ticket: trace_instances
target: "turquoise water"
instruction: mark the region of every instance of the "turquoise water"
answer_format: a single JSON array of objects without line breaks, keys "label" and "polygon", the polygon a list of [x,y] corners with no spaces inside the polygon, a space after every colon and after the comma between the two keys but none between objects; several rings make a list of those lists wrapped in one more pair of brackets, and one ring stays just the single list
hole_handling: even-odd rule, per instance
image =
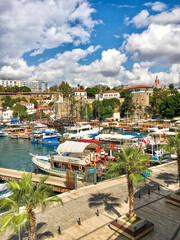
[{"label": "turquoise water", "polygon": [[1,137],[0,140],[0,168],[6,168],[20,170],[31,171],[32,167],[34,168],[36,166],[31,162],[32,157],[29,153],[39,154],[42,155],[46,155],[51,151],[52,151],[57,148],[57,144],[56,146],[47,145],[42,145],[33,144],[27,139],[12,139],[9,137]]}]

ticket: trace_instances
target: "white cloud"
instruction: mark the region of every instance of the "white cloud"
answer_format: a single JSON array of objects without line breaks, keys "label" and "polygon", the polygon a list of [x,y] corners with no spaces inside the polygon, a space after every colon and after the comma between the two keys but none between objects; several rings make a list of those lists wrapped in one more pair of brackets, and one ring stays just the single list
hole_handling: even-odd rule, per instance
[{"label": "white cloud", "polygon": [[125,50],[133,54],[134,58],[136,59],[153,60],[153,61],[158,59],[167,62],[172,63],[176,63],[180,61],[180,26],[178,25],[171,25],[173,24],[163,25],[151,24],[148,28],[148,29],[139,34],[138,33],[134,33],[129,36],[123,43]]},{"label": "white cloud", "polygon": [[162,2],[157,1],[155,2],[148,2],[143,5],[148,6],[152,8],[152,10],[157,11],[164,11],[167,7],[167,5],[166,4]]},{"label": "white cloud", "polygon": [[0,36],[1,34],[0,43],[1,48],[0,55],[0,59],[18,58],[22,57],[25,52],[32,51],[31,55],[41,54],[46,49],[54,48],[62,45],[66,43],[72,43],[76,46],[81,43],[86,43],[89,41],[90,35],[94,27],[98,22],[92,19],[92,15],[95,11],[88,3],[86,0],[43,0],[45,1],[37,0],[20,1],[16,0],[2,0],[0,3]]},{"label": "white cloud", "polygon": [[180,8],[175,8],[177,9],[174,9],[170,12],[163,12],[159,14],[155,15],[149,15],[149,13],[147,10],[143,10],[133,18],[131,19],[133,20],[128,20],[130,19],[126,17],[124,21],[125,25],[134,24],[136,28],[139,28],[147,26],[151,24],[152,23],[161,25],[174,24],[179,24],[180,22]]}]

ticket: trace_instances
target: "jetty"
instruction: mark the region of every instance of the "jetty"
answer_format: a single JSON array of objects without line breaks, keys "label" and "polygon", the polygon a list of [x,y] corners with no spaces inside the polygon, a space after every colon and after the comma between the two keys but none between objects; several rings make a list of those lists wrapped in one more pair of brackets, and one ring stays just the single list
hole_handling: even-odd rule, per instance
[{"label": "jetty", "polygon": [[[53,187],[53,191],[64,193],[63,192],[71,191],[70,190],[74,188],[72,187],[68,184],[67,183],[66,179],[64,178],[57,177],[53,176],[49,176],[47,180],[46,179],[45,184],[50,185]],[[0,179],[7,181],[10,180],[21,180],[23,174],[24,174],[24,171],[14,170],[12,169],[0,168]],[[39,182],[40,178],[47,175],[40,174],[34,173],[32,175],[32,179],[35,184],[36,184]],[[82,182],[78,181],[77,182],[77,188],[83,187],[84,185]],[[29,173],[27,172],[25,172],[25,173]]]}]

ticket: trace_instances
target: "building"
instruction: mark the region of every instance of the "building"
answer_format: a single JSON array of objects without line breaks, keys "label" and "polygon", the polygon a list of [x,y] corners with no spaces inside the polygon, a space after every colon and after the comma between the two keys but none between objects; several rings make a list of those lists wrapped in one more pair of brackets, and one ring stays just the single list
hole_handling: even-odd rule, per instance
[{"label": "building", "polygon": [[26,82],[21,80],[14,80],[4,79],[0,79],[0,85],[4,87],[11,87],[16,86],[21,87],[26,86]]},{"label": "building", "polygon": [[113,120],[116,121],[120,121],[120,112],[119,112],[116,110],[114,110],[113,116]]},{"label": "building", "polygon": [[109,90],[103,93],[103,99],[117,98],[120,98],[120,93],[117,91],[113,90]]},{"label": "building", "polygon": [[26,86],[26,82],[21,80],[14,80],[14,86],[22,87]]},{"label": "building", "polygon": [[80,90],[76,90],[70,93],[69,95],[70,97],[74,97],[79,99],[83,98],[81,99],[87,99],[87,92],[84,90],[78,89]]},{"label": "building", "polygon": [[4,87],[11,87],[15,86],[15,81],[14,80],[0,79],[0,85]]},{"label": "building", "polygon": [[33,114],[37,111],[36,110],[34,107],[34,103],[26,102],[21,101],[20,103],[19,101],[19,104],[25,106],[27,109],[27,113],[29,114]]},{"label": "building", "polygon": [[8,108],[7,110],[2,113],[3,122],[9,122],[13,116],[13,111]]},{"label": "building", "polygon": [[42,92],[42,82],[40,81],[33,81],[31,82],[30,83],[30,88],[32,92]]},{"label": "building", "polygon": [[134,85],[136,86],[131,86],[124,89],[122,90],[129,90],[132,94],[137,93],[146,93],[144,92],[148,93],[152,93],[153,91],[154,86],[153,88],[153,86],[141,85]]},{"label": "building", "polygon": [[103,95],[99,94],[95,94],[95,99],[100,100],[98,101],[103,101]]}]

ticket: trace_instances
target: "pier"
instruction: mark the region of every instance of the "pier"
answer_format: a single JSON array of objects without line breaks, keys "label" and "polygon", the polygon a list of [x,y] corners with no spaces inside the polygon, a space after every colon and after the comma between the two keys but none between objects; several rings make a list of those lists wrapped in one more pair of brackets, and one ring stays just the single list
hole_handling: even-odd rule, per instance
[{"label": "pier", "polygon": [[[73,188],[68,188],[66,185],[66,179],[64,178],[57,177],[53,176],[49,176],[47,180],[46,179],[45,184],[50,185],[53,187],[53,191],[60,192],[66,192],[72,189]],[[6,181],[11,180],[21,180],[22,176],[24,172],[25,171],[14,170],[12,169],[0,168],[0,177],[1,179]],[[40,178],[47,175],[33,173],[32,175],[32,179],[35,184],[37,184],[38,183]],[[78,181],[77,182],[77,187],[83,187],[84,185],[82,182]]]}]

